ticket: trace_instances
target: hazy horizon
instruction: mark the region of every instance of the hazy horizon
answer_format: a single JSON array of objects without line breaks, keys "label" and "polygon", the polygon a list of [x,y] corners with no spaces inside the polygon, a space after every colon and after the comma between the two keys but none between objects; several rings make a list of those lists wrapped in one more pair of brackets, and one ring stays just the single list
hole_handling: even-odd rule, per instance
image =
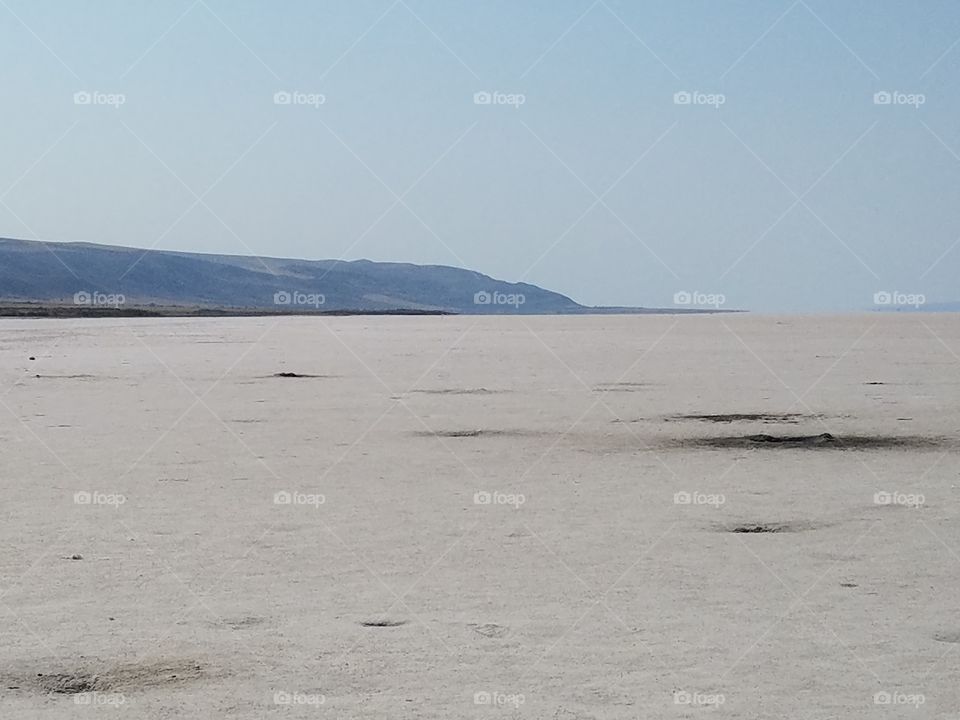
[{"label": "hazy horizon", "polygon": [[953,202],[960,172],[957,92],[948,86],[960,67],[960,7],[938,0],[912,6],[856,1],[837,7],[824,1],[669,4],[558,0],[523,4],[372,0],[318,6],[297,0],[277,9],[261,3],[200,0],[163,4],[109,2],[91,6],[6,0],[0,5],[10,126],[1,143],[7,161],[0,173],[0,236],[209,253],[450,265],[559,292],[585,305],[669,307],[678,293],[722,295],[728,307],[764,312],[843,312],[870,309],[876,297],[923,296],[928,303],[960,300],[955,284],[960,256],[960,208]]}]

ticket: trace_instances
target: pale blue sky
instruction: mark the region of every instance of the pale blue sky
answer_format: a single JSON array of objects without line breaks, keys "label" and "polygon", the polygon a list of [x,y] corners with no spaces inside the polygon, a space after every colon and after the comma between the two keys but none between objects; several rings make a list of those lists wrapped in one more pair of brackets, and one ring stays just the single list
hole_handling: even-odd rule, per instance
[{"label": "pale blue sky", "polygon": [[[665,306],[679,290],[724,294],[728,305],[770,311],[827,311],[869,308],[877,290],[924,293],[930,301],[960,300],[960,218],[960,110],[956,82],[960,68],[960,6],[955,1],[787,0],[632,2],[612,0],[364,0],[257,2],[242,0],[103,1],[3,0],[0,4],[0,76],[4,93],[4,131],[0,141],[0,236],[210,252],[464,265],[505,280],[535,282],[587,304]],[[474,92],[522,93],[522,106],[474,104]],[[275,105],[277,91],[323,94],[323,105]],[[723,106],[674,104],[679,91],[723,94]],[[123,94],[123,106],[74,103],[77,91]],[[875,105],[874,93],[883,90],[923,96],[923,104]]]}]

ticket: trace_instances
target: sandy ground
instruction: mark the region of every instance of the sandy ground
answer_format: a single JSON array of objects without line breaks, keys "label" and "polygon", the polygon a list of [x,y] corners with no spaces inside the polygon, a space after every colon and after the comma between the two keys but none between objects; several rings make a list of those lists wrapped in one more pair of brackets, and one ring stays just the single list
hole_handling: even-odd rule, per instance
[{"label": "sandy ground", "polygon": [[[957,439],[960,428],[960,320],[950,315],[876,315],[844,318],[692,317],[214,319],[0,321],[0,621],[0,718],[126,717],[139,718],[689,718],[957,717],[960,662],[960,541]],[[722,422],[674,416],[756,412],[769,417]],[[819,436],[831,438],[778,444],[744,436]]]}]

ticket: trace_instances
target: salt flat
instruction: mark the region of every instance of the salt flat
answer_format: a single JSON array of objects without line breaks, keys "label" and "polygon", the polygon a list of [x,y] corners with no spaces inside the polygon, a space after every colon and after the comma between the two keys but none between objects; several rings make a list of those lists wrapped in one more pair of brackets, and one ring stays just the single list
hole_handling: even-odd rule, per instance
[{"label": "salt flat", "polygon": [[3,502],[0,518],[0,716],[13,718],[116,717],[559,718],[791,717],[954,717],[958,707],[960,547],[958,455],[960,422],[960,326],[955,315],[878,315],[833,318],[748,316],[309,318],[0,321],[0,441]]}]

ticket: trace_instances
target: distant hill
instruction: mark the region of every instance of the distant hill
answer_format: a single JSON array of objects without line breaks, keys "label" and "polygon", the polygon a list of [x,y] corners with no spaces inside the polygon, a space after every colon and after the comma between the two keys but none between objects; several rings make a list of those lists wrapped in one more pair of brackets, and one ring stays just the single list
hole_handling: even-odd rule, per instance
[{"label": "distant hill", "polygon": [[359,261],[317,261],[156,251],[81,243],[55,243],[0,239],[0,301],[102,305],[107,306],[121,302],[126,306],[204,306],[299,312],[376,311],[437,311],[470,314],[529,314],[582,312],[587,309],[563,295],[528,284],[502,282],[476,272],[451,267]]},{"label": "distant hill", "polygon": [[[59,317],[80,307],[85,315],[128,314],[144,309],[164,315],[187,309],[248,311],[252,314],[281,312],[374,313],[544,314],[706,312],[687,308],[663,310],[636,308],[591,308],[579,304],[564,295],[529,284],[504,282],[470,270],[444,266],[367,261],[306,260],[161,251],[82,243],[53,243],[0,238],[0,302],[10,314],[48,314]],[[53,312],[40,312],[40,306],[54,306]]]}]

